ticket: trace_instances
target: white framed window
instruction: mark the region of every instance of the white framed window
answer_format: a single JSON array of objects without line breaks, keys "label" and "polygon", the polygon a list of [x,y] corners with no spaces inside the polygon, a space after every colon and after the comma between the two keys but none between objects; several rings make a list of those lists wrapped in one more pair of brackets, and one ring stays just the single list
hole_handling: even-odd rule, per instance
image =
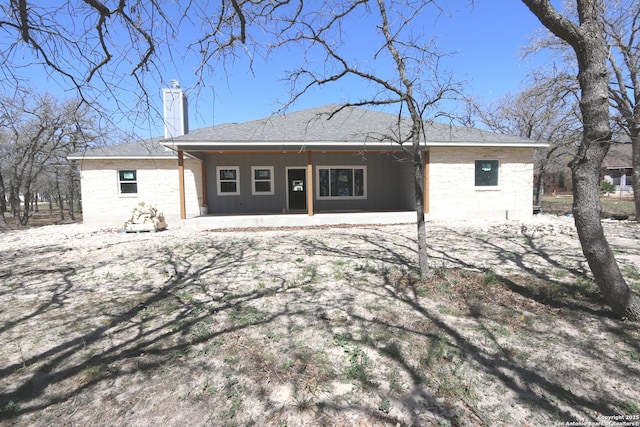
[{"label": "white framed window", "polygon": [[118,170],[118,183],[119,193],[123,195],[136,195],[138,191],[137,184],[137,170]]},{"label": "white framed window", "polygon": [[316,178],[317,186],[316,193],[318,199],[367,199],[367,170],[366,166],[348,166],[318,166],[316,169]]},{"label": "white framed window", "polygon": [[240,181],[239,166],[216,166],[217,186],[217,195],[221,196],[240,195]]},{"label": "white framed window", "polygon": [[274,195],[274,170],[273,166],[251,166],[252,188],[252,195]]},{"label": "white framed window", "polygon": [[499,186],[499,160],[490,160],[484,159],[475,161],[475,187],[494,188]]}]

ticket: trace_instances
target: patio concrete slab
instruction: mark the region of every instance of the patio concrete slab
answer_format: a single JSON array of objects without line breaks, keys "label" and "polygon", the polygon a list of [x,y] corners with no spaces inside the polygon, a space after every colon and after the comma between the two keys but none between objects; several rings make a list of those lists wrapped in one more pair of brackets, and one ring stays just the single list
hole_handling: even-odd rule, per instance
[{"label": "patio concrete slab", "polygon": [[398,212],[368,212],[346,213],[318,213],[312,216],[305,214],[244,215],[214,215],[202,216],[181,221],[179,227],[191,229],[220,229],[274,227],[293,227],[339,225],[362,225],[385,224],[397,224],[412,223],[416,221],[416,211],[400,211]]}]

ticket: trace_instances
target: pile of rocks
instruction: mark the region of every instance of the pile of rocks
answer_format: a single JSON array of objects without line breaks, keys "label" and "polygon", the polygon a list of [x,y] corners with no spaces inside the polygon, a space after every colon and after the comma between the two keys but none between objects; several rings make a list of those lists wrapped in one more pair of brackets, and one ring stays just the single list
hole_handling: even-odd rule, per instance
[{"label": "pile of rocks", "polygon": [[132,211],[131,215],[128,220],[124,223],[123,230],[126,231],[156,231],[165,229],[167,225],[165,221],[163,213],[159,213],[156,208],[144,202],[140,202]]}]

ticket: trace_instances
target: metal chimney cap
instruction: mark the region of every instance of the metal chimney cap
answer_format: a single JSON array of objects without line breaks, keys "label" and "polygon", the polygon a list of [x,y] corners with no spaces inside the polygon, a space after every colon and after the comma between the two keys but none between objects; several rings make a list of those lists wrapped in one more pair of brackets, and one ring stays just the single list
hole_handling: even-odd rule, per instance
[{"label": "metal chimney cap", "polygon": [[170,87],[173,88],[180,88],[180,84],[178,80],[172,79],[170,82]]}]

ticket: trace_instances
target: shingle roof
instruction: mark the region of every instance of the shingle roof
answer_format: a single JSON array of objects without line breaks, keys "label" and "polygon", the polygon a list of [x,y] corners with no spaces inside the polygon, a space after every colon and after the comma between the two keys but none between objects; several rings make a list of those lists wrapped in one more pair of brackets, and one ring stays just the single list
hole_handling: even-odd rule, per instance
[{"label": "shingle roof", "polygon": [[177,158],[175,151],[168,149],[160,144],[163,138],[158,137],[150,139],[134,141],[110,146],[103,146],[97,147],[81,152],[72,154],[68,158],[72,160],[79,160],[89,158],[170,158]]},{"label": "shingle roof", "polygon": [[[410,118],[363,108],[349,107],[340,109],[338,103],[242,123],[230,123],[194,130],[188,134],[168,140],[159,137],[153,139],[99,148],[72,155],[70,159],[107,157],[134,158],[162,157],[169,158],[175,155],[173,151],[169,151],[163,146],[189,151],[235,149],[298,149],[309,147],[316,149],[347,149],[356,146],[383,147],[387,149],[400,149],[389,136],[407,135],[410,128]],[[511,135],[498,134],[474,128],[457,126],[435,122],[427,124],[425,146],[503,146],[542,147],[547,145],[532,140]]]},{"label": "shingle roof", "polygon": [[601,167],[604,168],[614,169],[619,168],[628,168],[632,167],[632,148],[631,144],[616,143],[612,144],[603,162]]},{"label": "shingle roof", "polygon": [[[400,129],[405,136],[410,128],[410,118],[402,116],[399,121],[397,115],[362,108],[350,107],[344,108],[331,117],[329,115],[339,109],[341,105],[332,104],[324,106],[248,122],[224,124],[196,130],[173,140],[178,143],[197,142],[300,142],[323,141],[346,142],[365,142],[377,140],[395,133]],[[532,140],[510,135],[497,134],[473,128],[456,126],[435,122],[427,124],[426,135],[427,146],[442,143],[475,143],[532,144]]]}]

